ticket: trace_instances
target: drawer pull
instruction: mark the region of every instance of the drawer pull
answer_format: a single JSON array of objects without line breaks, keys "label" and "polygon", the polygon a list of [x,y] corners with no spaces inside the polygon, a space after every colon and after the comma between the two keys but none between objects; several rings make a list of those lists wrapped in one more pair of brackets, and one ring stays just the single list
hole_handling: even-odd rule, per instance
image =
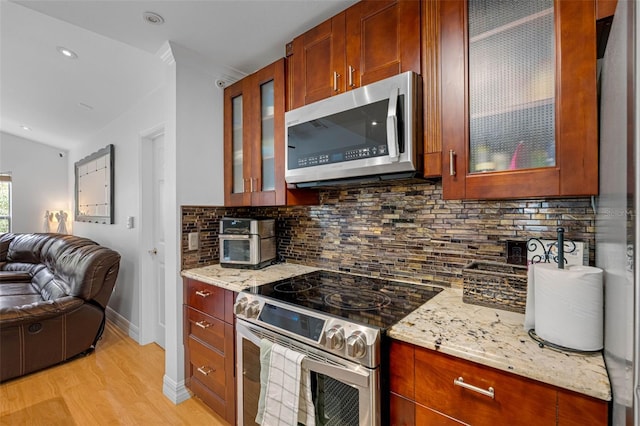
[{"label": "drawer pull", "polygon": [[481,394],[489,397],[493,399],[495,398],[495,393],[493,387],[489,387],[487,390],[468,384],[464,382],[463,377],[459,377],[453,381],[454,385],[462,387]]},{"label": "drawer pull", "polygon": [[210,372],[215,372],[215,369],[204,366],[197,368],[197,371],[206,376],[208,376]]},{"label": "drawer pull", "polygon": [[197,326],[203,329],[209,328],[211,325],[211,324],[203,320],[195,323]]},{"label": "drawer pull", "polygon": [[455,160],[456,155],[455,151],[451,150],[450,149],[449,156],[449,166],[450,172],[449,170],[450,176],[454,176],[456,175],[456,171]]},{"label": "drawer pull", "polygon": [[201,297],[205,298],[211,295],[212,294],[208,291],[204,290],[202,291],[196,291],[196,293],[195,294]]}]

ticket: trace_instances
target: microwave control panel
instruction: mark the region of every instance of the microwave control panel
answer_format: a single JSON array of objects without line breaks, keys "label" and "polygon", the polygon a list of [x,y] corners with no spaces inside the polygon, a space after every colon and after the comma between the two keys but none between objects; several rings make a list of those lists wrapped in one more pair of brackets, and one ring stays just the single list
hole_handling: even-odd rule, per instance
[{"label": "microwave control panel", "polygon": [[298,168],[315,166],[325,164],[336,163],[353,160],[382,156],[386,155],[388,152],[386,145],[381,144],[377,146],[352,149],[347,149],[343,151],[317,154],[298,158],[297,164]]}]

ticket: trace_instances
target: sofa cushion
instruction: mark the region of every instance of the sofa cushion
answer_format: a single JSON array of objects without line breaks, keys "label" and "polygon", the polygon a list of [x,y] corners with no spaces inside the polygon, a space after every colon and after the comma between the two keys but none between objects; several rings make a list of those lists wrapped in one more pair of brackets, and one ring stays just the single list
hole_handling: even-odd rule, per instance
[{"label": "sofa cushion", "polygon": [[0,283],[7,282],[30,282],[32,277],[31,273],[19,271],[4,271],[0,270]]},{"label": "sofa cushion", "polygon": [[33,286],[31,282],[2,282],[0,285],[0,310],[13,307],[28,305],[35,303],[42,302],[43,300],[42,296],[36,287]]},{"label": "sofa cushion", "polygon": [[11,242],[14,237],[14,234],[10,233],[5,233],[1,235],[0,236],[0,262],[5,262],[7,258],[8,249]]},{"label": "sofa cushion", "polygon": [[40,296],[40,292],[29,282],[15,282],[11,283],[9,282],[5,282],[0,285],[0,297],[8,296],[23,295],[36,295]]}]

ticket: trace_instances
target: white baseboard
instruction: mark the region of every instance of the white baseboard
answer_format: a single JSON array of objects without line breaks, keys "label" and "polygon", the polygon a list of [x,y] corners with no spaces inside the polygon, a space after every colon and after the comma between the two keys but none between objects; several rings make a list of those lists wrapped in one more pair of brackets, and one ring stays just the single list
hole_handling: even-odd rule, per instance
[{"label": "white baseboard", "polygon": [[106,311],[106,315],[107,319],[113,323],[119,328],[128,334],[128,336],[138,343],[139,343],[139,328],[136,326],[130,323],[131,322],[107,305]]},{"label": "white baseboard", "polygon": [[191,398],[191,394],[186,386],[184,380],[179,383],[175,381],[169,377],[165,374],[163,378],[163,394],[170,400],[175,404],[179,404]]}]

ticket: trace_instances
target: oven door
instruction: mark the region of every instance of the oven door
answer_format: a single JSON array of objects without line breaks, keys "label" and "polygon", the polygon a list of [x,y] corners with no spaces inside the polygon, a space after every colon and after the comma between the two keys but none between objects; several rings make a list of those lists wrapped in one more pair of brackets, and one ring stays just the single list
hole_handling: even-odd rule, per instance
[{"label": "oven door", "polygon": [[354,426],[365,425],[380,425],[380,384],[379,369],[370,369],[324,352],[239,319],[236,324],[236,338],[238,409],[238,425],[256,425],[255,421],[260,393],[260,340],[266,339],[306,355],[302,367],[310,370],[313,402],[315,409],[317,426],[328,425]]},{"label": "oven door", "polygon": [[255,265],[260,263],[260,237],[254,234],[250,235],[244,234],[245,235],[219,234],[220,252],[220,262],[223,263],[245,265]]}]

